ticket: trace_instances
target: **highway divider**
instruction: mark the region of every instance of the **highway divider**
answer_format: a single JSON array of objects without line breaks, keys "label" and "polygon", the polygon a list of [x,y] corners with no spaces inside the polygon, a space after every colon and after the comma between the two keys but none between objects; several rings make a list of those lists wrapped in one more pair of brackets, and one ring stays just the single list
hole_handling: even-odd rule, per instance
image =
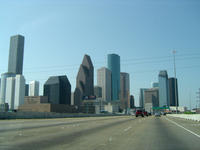
[{"label": "highway divider", "polygon": [[198,121],[200,122],[200,114],[167,114],[167,116],[172,117],[180,118],[189,120]]},{"label": "highway divider", "polygon": [[61,113],[45,112],[0,112],[0,119],[39,119],[56,118],[67,118],[88,117],[96,117],[113,116],[123,116],[126,114],[77,114]]}]

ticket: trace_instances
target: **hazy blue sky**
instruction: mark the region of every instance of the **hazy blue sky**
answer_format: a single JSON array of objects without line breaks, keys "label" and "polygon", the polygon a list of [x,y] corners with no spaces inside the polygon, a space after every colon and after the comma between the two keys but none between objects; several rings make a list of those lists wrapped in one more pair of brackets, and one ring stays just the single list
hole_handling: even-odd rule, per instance
[{"label": "hazy blue sky", "polygon": [[41,95],[42,93],[42,84],[47,80],[49,76],[66,74],[72,85],[72,91],[75,87],[75,81],[79,66],[82,61],[83,55],[87,54],[91,56],[95,69],[95,85],[96,83],[96,70],[101,67],[106,65],[107,54],[112,53],[118,53],[121,57],[121,71],[130,73],[131,89],[131,94],[134,94],[138,105],[139,88],[146,87],[150,87],[151,81],[157,81],[159,70],[167,69],[169,77],[174,76],[173,69],[173,62],[172,49],[177,50],[177,74],[179,86],[179,99],[181,105],[189,105],[189,96],[191,92],[192,105],[196,107],[196,93],[200,85],[200,0],[27,0],[0,0],[0,73],[7,72],[9,44],[10,36],[20,34],[25,36],[24,67],[24,74],[27,81],[34,80],[39,80],[41,83]]}]

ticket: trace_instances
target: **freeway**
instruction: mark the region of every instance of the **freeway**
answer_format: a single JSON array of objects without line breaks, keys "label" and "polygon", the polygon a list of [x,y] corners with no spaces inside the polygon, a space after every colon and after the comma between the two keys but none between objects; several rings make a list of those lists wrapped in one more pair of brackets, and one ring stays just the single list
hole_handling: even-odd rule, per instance
[{"label": "freeway", "polygon": [[140,117],[136,118],[132,116],[117,116],[115,117],[99,117],[77,118],[49,119],[5,120],[0,120],[0,150],[200,150],[200,122],[189,121],[187,120],[163,116],[161,117]]}]

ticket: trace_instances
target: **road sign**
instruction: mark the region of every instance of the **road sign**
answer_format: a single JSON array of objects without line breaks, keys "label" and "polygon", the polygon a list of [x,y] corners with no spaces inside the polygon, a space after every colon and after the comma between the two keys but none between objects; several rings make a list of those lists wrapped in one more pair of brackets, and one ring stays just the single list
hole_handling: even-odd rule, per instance
[{"label": "road sign", "polygon": [[153,110],[158,110],[169,109],[169,107],[152,107]]}]

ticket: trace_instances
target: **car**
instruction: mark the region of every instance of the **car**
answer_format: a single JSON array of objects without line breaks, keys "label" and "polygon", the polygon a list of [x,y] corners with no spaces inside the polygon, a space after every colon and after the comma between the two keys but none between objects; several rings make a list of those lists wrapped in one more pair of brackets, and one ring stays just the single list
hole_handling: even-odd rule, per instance
[{"label": "car", "polygon": [[166,113],[165,112],[161,112],[161,115],[166,115]]},{"label": "car", "polygon": [[155,117],[160,117],[161,116],[159,112],[157,112],[153,115],[155,115]]},{"label": "car", "polygon": [[140,116],[144,117],[144,114],[142,110],[137,110],[135,114],[136,117]]},{"label": "car", "polygon": [[108,114],[110,112],[106,111],[102,110],[102,111],[99,112],[103,114]]}]

